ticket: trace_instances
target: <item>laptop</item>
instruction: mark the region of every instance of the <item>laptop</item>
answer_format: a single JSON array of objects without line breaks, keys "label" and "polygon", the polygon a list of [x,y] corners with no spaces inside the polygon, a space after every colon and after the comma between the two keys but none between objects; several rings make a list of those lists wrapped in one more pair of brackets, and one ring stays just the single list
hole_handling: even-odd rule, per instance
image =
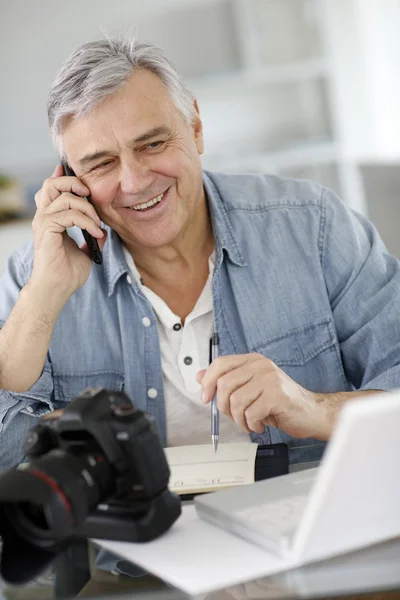
[{"label": "laptop", "polygon": [[311,562],[367,546],[400,535],[400,390],[393,393],[382,393],[352,400],[342,408],[332,436],[319,467],[288,474],[248,485],[224,490],[196,497],[194,501],[198,516],[266,549],[280,557],[299,563]]}]

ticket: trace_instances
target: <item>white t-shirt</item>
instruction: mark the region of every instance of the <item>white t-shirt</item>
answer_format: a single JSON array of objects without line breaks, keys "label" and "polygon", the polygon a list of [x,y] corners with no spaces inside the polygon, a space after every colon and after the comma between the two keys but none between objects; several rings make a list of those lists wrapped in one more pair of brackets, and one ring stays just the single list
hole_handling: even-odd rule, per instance
[{"label": "white t-shirt", "polygon": [[[192,311],[187,317],[183,327],[179,318],[158,295],[141,283],[140,275],[128,250],[124,248],[125,258],[133,276],[138,283],[142,291],[151,303],[157,318],[161,355],[166,410],[167,442],[168,446],[203,444],[211,443],[211,406],[201,403],[201,388],[196,379],[196,375],[199,370],[207,368],[209,359],[209,340],[213,332],[212,290],[211,283],[215,260],[215,252],[209,258],[209,275],[205,286]],[[238,442],[251,442],[249,435],[237,426],[232,420],[221,414],[219,443]]]}]

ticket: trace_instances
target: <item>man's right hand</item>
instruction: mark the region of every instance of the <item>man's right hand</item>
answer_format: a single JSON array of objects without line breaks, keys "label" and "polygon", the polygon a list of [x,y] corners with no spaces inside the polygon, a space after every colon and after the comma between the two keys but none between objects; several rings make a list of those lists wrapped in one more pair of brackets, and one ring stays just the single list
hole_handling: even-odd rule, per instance
[{"label": "man's right hand", "polygon": [[63,169],[60,164],[55,170],[52,176],[45,181],[40,191],[35,196],[37,211],[33,221],[34,245],[34,263],[30,280],[21,290],[16,303],[0,332],[0,388],[10,390],[16,393],[23,393],[29,390],[42,374],[53,331],[54,326],[65,303],[74,292],[86,282],[93,264],[89,256],[86,243],[80,248],[67,234],[66,229],[73,226],[85,229],[98,240],[100,249],[104,246],[106,235],[100,228],[100,220],[93,207],[87,200],[79,197],[89,195],[89,190],[77,177],[67,177],[63,175]]},{"label": "man's right hand", "polygon": [[100,220],[93,206],[85,199],[78,196],[89,196],[90,190],[76,177],[63,176],[64,171],[61,165],[57,165],[51,177],[45,180],[42,187],[35,196],[37,211],[33,221],[34,245],[34,262],[30,283],[31,287],[37,285],[52,292],[60,293],[66,299],[85,283],[89,276],[93,263],[89,256],[86,244],[79,247],[67,234],[66,229],[75,226],[86,230],[97,239],[101,251],[106,239],[106,232],[100,228]]}]

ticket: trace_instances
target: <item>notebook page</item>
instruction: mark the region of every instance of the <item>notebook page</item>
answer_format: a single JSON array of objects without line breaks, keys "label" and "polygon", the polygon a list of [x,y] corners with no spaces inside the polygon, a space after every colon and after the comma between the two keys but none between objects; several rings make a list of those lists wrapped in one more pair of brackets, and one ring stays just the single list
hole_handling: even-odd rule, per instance
[{"label": "notebook page", "polygon": [[190,494],[211,491],[239,485],[254,483],[255,463],[258,444],[254,443],[220,443],[215,454],[211,444],[164,448],[171,472],[169,484],[170,489],[179,494]]}]

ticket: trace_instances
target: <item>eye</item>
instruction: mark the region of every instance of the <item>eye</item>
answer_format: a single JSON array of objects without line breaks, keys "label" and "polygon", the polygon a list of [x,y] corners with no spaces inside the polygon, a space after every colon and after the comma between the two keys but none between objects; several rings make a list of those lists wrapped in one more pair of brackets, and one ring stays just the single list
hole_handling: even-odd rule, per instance
[{"label": "eye", "polygon": [[152,150],[159,149],[164,143],[164,141],[156,141],[147,145],[146,148]]},{"label": "eye", "polygon": [[113,162],[110,160],[99,164],[99,165],[94,166],[91,170],[91,171],[98,170],[111,164]]}]

